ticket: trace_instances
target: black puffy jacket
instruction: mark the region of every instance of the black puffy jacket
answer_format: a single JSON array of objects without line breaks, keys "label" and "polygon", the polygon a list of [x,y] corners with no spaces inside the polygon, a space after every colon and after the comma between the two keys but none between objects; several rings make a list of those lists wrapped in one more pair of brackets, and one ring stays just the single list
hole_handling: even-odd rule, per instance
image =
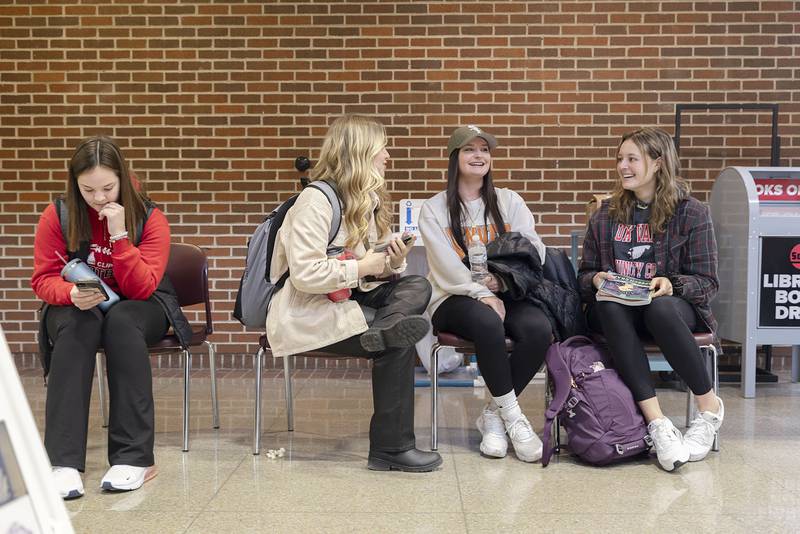
[{"label": "black puffy jacket", "polygon": [[488,269],[500,279],[506,288],[501,297],[513,300],[528,300],[544,311],[551,323],[553,335],[557,342],[585,331],[585,327],[575,273],[565,253],[561,250],[548,247],[545,268],[542,267],[538,252],[532,242],[517,232],[506,232],[488,244],[487,249]]}]

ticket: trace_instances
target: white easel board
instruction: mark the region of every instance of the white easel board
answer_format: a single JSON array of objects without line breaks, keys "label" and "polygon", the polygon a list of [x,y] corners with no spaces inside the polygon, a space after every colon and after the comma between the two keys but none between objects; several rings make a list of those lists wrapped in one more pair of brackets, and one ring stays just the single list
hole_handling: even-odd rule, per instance
[{"label": "white easel board", "polygon": [[52,482],[51,467],[36,427],[35,422],[3,333],[0,328],[0,533],[16,532],[51,534],[73,534],[73,530],[65,507]]}]

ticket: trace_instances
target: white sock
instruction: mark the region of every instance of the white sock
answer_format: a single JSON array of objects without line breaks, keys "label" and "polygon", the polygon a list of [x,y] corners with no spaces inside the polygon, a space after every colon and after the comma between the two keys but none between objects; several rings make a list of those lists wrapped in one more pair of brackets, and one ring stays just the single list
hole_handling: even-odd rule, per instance
[{"label": "white sock", "polygon": [[493,412],[496,412],[499,408],[493,397],[489,400],[488,406],[487,404],[487,409]]},{"label": "white sock", "polygon": [[498,406],[501,417],[507,423],[512,423],[523,415],[519,406],[515,392],[512,390],[502,396],[494,397],[493,398],[494,403]]}]

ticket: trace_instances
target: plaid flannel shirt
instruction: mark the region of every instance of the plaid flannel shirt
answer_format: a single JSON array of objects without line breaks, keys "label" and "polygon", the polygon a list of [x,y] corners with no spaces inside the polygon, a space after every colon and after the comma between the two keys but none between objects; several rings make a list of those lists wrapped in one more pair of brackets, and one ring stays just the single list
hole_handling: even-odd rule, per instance
[{"label": "plaid flannel shirt", "polygon": [[[669,278],[673,285],[674,294],[693,304],[699,317],[710,331],[716,335],[717,323],[711,311],[710,303],[717,293],[719,285],[717,273],[717,247],[712,223],[708,207],[691,197],[679,202],[665,232],[654,236],[655,255],[657,268],[656,275]],[[596,290],[591,280],[598,271],[614,271],[614,259],[612,239],[613,222],[609,216],[610,200],[605,200],[589,221],[583,245],[583,251],[579,268],[578,279],[583,302],[594,302]]]}]

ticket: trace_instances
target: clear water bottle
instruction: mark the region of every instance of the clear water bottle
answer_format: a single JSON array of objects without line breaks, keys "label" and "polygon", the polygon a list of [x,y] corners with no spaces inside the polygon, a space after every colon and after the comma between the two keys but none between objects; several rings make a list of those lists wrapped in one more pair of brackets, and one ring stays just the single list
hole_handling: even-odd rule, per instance
[{"label": "clear water bottle", "polygon": [[471,243],[468,249],[468,253],[471,275],[473,282],[484,283],[484,280],[488,275],[487,255],[486,248],[480,239],[478,235],[473,235]]}]

